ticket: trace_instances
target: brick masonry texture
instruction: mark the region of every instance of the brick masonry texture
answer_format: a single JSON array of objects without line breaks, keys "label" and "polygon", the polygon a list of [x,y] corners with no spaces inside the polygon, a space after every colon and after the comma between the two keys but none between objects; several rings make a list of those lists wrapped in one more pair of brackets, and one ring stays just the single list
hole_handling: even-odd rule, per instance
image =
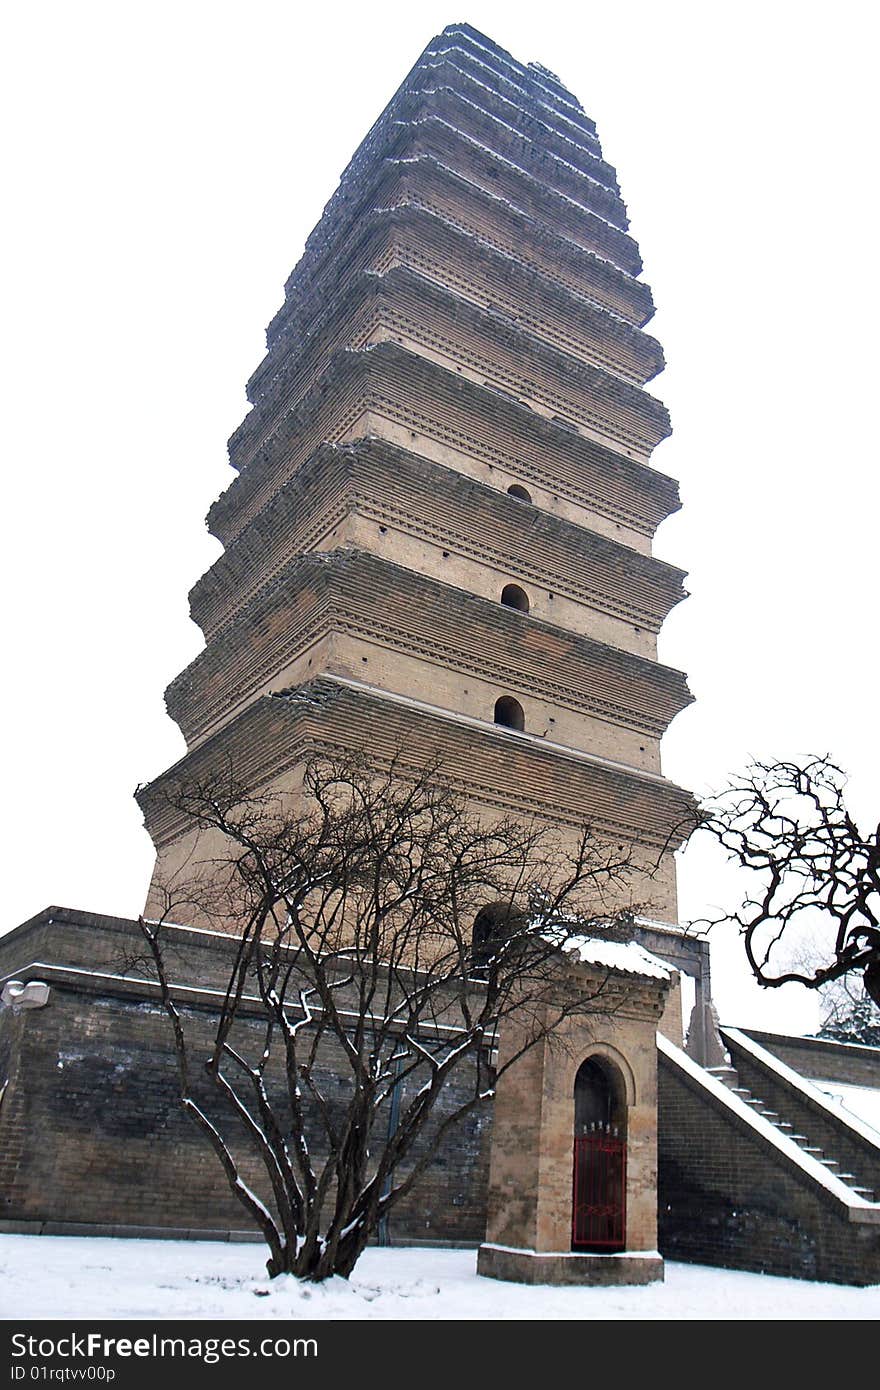
[{"label": "brick masonry texture", "polygon": [[[141,945],[134,922],[52,908],[0,941],[0,975],[48,979],[52,989],[48,1007],[15,1015],[7,1008],[0,1016],[0,1084],[7,1082],[0,1110],[0,1228],[79,1223],[87,1231],[108,1228],[254,1233],[243,1210],[230,1194],[216,1158],[179,1108],[175,1064],[167,1019],[147,987],[107,977],[131,968]],[[659,1247],[664,1257],[858,1284],[880,1282],[880,1227],[849,1222],[836,1203],[788,1168],[773,1151],[663,1063],[659,1072]],[[394,1244],[449,1242],[476,1245],[485,1237],[492,1113],[489,1107],[462,1120],[410,1196],[392,1213],[386,1237]],[[176,963],[178,977],[194,987],[217,987],[228,963],[229,942],[211,933],[188,933]],[[481,1256],[487,1275],[536,1281],[535,1264],[487,1254]],[[870,1050],[823,1046],[828,1066],[856,1067],[871,1061]],[[328,1045],[324,1069],[330,1099],[342,1097],[344,1070]],[[243,1176],[265,1196],[262,1170],[240,1139]],[[205,1043],[211,1016],[206,1009],[185,1008],[186,1022]],[[812,1051],[811,1041],[760,1037],[779,1052]],[[553,1278],[590,1281],[590,1271],[559,1268]],[[621,1266],[613,1275],[630,1282],[650,1271]],[[466,1080],[463,1074],[447,1094],[453,1105]],[[840,1153],[839,1134],[825,1138],[829,1152]],[[560,1130],[554,1143],[559,1152],[571,1142]],[[653,1232],[645,1227],[643,1245],[654,1246]],[[205,1103],[217,1114],[217,1098],[209,1092]]]}]

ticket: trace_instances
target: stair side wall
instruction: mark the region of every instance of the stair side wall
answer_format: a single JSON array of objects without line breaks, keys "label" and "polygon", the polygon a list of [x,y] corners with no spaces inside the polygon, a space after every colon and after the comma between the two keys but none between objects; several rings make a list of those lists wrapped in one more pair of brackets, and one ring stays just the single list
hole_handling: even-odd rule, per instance
[{"label": "stair side wall", "polygon": [[743,1033],[805,1078],[816,1078],[856,1086],[880,1087],[880,1047],[813,1038],[796,1037],[769,1033],[749,1028],[739,1028]]}]

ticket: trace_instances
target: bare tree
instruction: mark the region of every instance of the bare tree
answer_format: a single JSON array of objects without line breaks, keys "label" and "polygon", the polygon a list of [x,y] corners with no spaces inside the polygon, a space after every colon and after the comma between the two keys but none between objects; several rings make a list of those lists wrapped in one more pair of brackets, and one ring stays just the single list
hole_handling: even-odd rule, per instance
[{"label": "bare tree", "polygon": [[[235,938],[230,973],[216,1014],[207,1061],[202,1042],[197,1064],[185,1009],[171,976],[172,893],[162,920],[141,923],[174,1035],[183,1107],[214,1149],[231,1189],[270,1245],[269,1271],[319,1280],[334,1273],[347,1276],[382,1219],[411,1190],[455,1124],[494,1094],[493,1046],[500,1026],[514,1013],[522,1043],[504,1070],[572,1015],[612,1008],[606,980],[584,991],[583,974],[566,963],[565,948],[582,936],[627,937],[634,908],[620,909],[631,867],[628,849],[600,843],[584,828],[574,853],[565,853],[549,832],[517,821],[479,818],[433,768],[379,775],[359,760],[319,757],[309,762],[295,811],[278,798],[250,795],[229,776],[176,790],[172,803],[193,825],[223,837],[225,853],[200,866],[200,909]],[[242,1179],[241,1136],[259,1156],[267,1183],[265,1201]],[[456,1074],[455,1103],[446,1083]],[[205,1101],[205,1079],[217,1105]]]},{"label": "bare tree", "polygon": [[[868,997],[880,1003],[880,827],[864,833],[845,805],[846,775],[826,755],[804,761],[754,762],[743,776],[703,806],[699,830],[714,836],[737,866],[750,871],[754,885],[737,910],[700,925],[704,927],[724,922],[737,924],[743,932],[747,957],[759,983],[772,988],[794,981],[817,990],[846,976],[861,979]],[[798,935],[805,935],[813,945],[809,959],[792,954]]]}]

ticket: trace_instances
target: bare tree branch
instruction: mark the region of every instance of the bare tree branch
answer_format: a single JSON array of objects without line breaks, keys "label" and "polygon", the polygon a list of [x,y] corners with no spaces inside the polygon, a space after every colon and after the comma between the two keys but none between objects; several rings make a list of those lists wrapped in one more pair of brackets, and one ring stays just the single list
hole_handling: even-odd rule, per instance
[{"label": "bare tree branch", "polygon": [[[846,775],[825,755],[804,761],[755,762],[721,794],[705,803],[698,831],[713,836],[735,864],[751,872],[753,886],[736,910],[695,925],[705,928],[724,922],[735,924],[741,929],[750,966],[760,984],[773,988],[795,981],[815,990],[847,975],[861,975],[869,997],[880,1003],[880,826],[865,834],[856,822],[845,804]],[[792,940],[799,935],[824,941],[808,962],[793,963]]]}]

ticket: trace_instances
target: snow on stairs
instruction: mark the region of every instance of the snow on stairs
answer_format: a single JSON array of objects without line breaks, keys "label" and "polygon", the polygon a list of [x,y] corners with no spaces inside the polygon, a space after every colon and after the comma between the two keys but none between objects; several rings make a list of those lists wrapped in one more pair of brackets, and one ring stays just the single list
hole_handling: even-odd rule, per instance
[{"label": "snow on stairs", "polygon": [[839,1160],[826,1154],[821,1147],[812,1143],[806,1134],[795,1132],[794,1124],[781,1116],[748,1088],[741,1084],[739,1074],[732,1061],[718,1066],[705,1068],[707,1072],[721,1082],[735,1095],[752,1108],[784,1136],[796,1143],[803,1152],[814,1158],[834,1176],[847,1185],[850,1190],[866,1201],[874,1203],[879,1199],[873,1188],[861,1185],[857,1176],[850,1172],[844,1171]]}]

